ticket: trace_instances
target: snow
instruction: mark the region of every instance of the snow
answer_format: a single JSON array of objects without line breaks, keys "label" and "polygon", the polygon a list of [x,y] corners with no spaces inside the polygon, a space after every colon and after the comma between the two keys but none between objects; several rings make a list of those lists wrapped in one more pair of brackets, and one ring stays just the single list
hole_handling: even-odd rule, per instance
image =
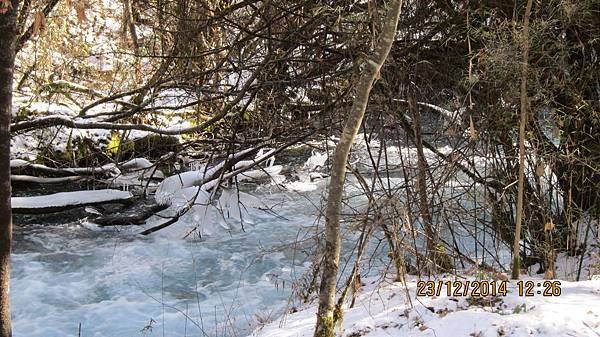
[{"label": "snow", "polygon": [[23,197],[11,197],[11,204],[13,209],[26,209],[45,208],[83,205],[106,202],[126,200],[133,197],[128,191],[124,191],[109,189],[105,189],[101,190],[80,191],[68,192],[63,192],[41,196]]},{"label": "snow", "polygon": [[[187,91],[182,89],[176,89],[171,88],[162,90],[155,96],[154,101],[154,105],[163,108],[168,107],[176,109],[181,106],[188,105],[195,101],[195,97]],[[185,127],[193,126],[187,121],[183,123],[188,125]],[[172,126],[175,128],[177,126]]]},{"label": "snow", "polygon": [[176,192],[200,183],[203,179],[205,175],[203,170],[198,170],[196,171],[189,171],[168,177],[161,182],[155,195],[155,199],[159,204],[166,205],[171,204],[176,196]]},{"label": "snow", "polygon": [[[545,297],[536,294],[532,297],[519,297],[515,280],[508,283],[508,293],[492,306],[483,306],[473,299],[465,297],[449,297],[444,294],[438,297],[415,297],[417,281],[411,276],[404,287],[401,283],[380,282],[372,278],[367,280],[367,284],[357,298],[354,308],[345,308],[344,317],[341,328],[336,328],[340,336],[389,337],[429,336],[434,337],[488,337],[505,336],[522,337],[597,336],[600,329],[600,280],[576,282],[561,281],[562,295],[555,297]],[[312,337],[316,318],[316,303],[266,325],[252,333],[251,337]],[[447,277],[435,281],[455,280]],[[540,279],[530,279],[536,282],[544,282]],[[410,300],[405,296],[408,289]]]},{"label": "snow", "polygon": [[[159,204],[166,205],[170,205],[179,190],[190,187],[202,184],[201,189],[207,191],[213,189],[221,179],[213,179],[209,181],[204,181],[222,169],[227,161],[223,161],[209,168],[205,166],[197,170],[180,173],[166,178],[160,184],[155,195],[155,199]],[[253,180],[270,177],[276,182],[281,181],[283,177],[279,174],[282,171],[283,167],[279,165],[272,165],[274,160],[269,160],[271,166],[259,169],[245,171],[236,176],[238,181],[249,180]],[[273,152],[273,150],[266,153],[259,151],[255,159],[251,160],[243,160],[236,163],[232,169],[235,171],[249,167],[257,162],[269,157]],[[229,156],[229,158],[237,158],[255,149],[247,149]],[[233,173],[223,174],[223,181],[233,177]]]},{"label": "snow", "polygon": [[12,159],[14,160],[10,160],[10,167],[12,168],[16,168],[23,167],[31,165],[31,163],[25,160],[19,159]]},{"label": "snow", "polygon": [[[225,161],[224,161],[208,169],[204,166],[197,170],[180,173],[166,178],[160,184],[155,195],[155,199],[159,204],[166,205],[170,205],[177,191],[184,188],[195,186],[203,182],[204,179],[209,177],[220,170],[225,165]],[[239,152],[233,155],[230,155],[229,158],[236,158],[254,150],[255,149],[248,149]],[[208,184],[203,184],[202,189],[208,190],[216,184],[208,182]],[[237,162],[235,169],[243,166],[242,162]],[[243,161],[245,162],[249,162],[248,166],[254,161]]]},{"label": "snow", "polygon": [[[44,102],[32,102],[27,108],[32,114],[39,115],[46,115],[51,114],[47,117],[60,116],[66,116],[73,117],[77,115],[77,112],[73,108],[62,105],[52,103]],[[42,119],[45,117],[40,117],[38,118]]]},{"label": "snow", "polygon": [[138,190],[143,187],[145,192],[149,191],[153,192],[159,184],[151,180],[158,179],[164,179],[164,173],[156,168],[154,164],[149,160],[145,158],[135,158],[117,165],[124,172],[111,179],[108,182],[113,186],[117,186],[124,187],[127,191],[131,188]]},{"label": "snow", "polygon": [[145,169],[149,168],[153,166],[152,162],[145,158],[135,158],[121,164],[120,166],[124,169],[128,170],[139,169]]},{"label": "snow", "polygon": [[328,157],[327,153],[323,153],[315,152],[313,151],[311,156],[304,165],[304,168],[311,170],[315,170],[319,168],[324,168]]},{"label": "snow", "polygon": [[250,170],[243,172],[238,176],[238,180],[257,180],[267,178],[271,178],[277,182],[284,180],[285,178],[280,174],[284,166],[278,165],[274,165],[270,166],[260,169]]},{"label": "snow", "polygon": [[[451,121],[455,121],[460,115],[460,110],[451,111],[442,107],[428,103],[424,102],[417,102],[418,105],[424,106],[430,108],[443,116],[448,120]],[[403,99],[393,99],[393,101],[408,103],[408,101]],[[405,117],[409,118],[409,115]]]},{"label": "snow", "polygon": [[15,168],[31,167],[31,168],[49,172],[58,172],[74,174],[89,174],[94,172],[101,173],[108,173],[112,174],[117,175],[121,173],[119,169],[113,164],[108,164],[98,167],[84,167],[62,168],[54,168],[43,165],[30,162],[20,159],[14,159],[10,161],[10,167],[14,169]]},{"label": "snow", "polygon": [[[73,147],[73,151],[77,149],[77,142],[73,140],[80,139],[90,139],[102,149],[107,143],[111,136],[110,130],[96,129],[75,129],[54,126],[44,129],[34,130],[20,134],[16,134],[11,137],[11,158],[22,158],[33,161],[38,159],[38,153],[45,148],[60,152],[66,152],[69,141]],[[55,118],[59,115],[44,117],[35,118],[41,120],[48,118]],[[59,119],[72,120],[78,120],[74,118],[68,118],[63,116]]]},{"label": "snow", "polygon": [[83,177],[79,176],[58,177],[54,178],[44,177],[39,177],[24,175],[16,175],[12,174],[11,177],[11,181],[16,182],[36,183],[41,184],[45,184],[62,183],[76,181],[81,179]]},{"label": "snow", "polygon": [[325,164],[327,161],[328,157],[327,153],[322,153],[313,151],[311,155],[307,160],[299,171],[297,177],[299,180],[284,183],[284,186],[291,191],[302,192],[307,192],[314,191],[323,186],[322,179],[326,176],[316,171],[325,169]]},{"label": "snow", "polygon": [[300,192],[307,192],[316,190],[320,187],[316,184],[308,181],[294,181],[285,184],[285,187],[290,190]]}]

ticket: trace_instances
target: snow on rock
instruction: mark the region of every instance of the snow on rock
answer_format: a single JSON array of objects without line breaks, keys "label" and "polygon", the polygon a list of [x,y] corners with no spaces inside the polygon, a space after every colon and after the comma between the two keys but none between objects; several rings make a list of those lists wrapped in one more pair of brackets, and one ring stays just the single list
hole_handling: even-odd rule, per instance
[{"label": "snow on rock", "polygon": [[31,163],[25,160],[19,159],[12,159],[14,160],[10,160],[10,166],[11,168],[15,168],[29,166]]},{"label": "snow on rock", "polygon": [[315,183],[313,183],[309,181],[294,181],[285,184],[285,187],[290,190],[300,192],[307,192],[316,190],[319,186]]},{"label": "snow on rock", "polygon": [[316,190],[320,187],[322,179],[327,176],[317,171],[325,169],[325,165],[328,159],[327,153],[321,153],[313,151],[311,155],[296,175],[298,180],[285,183],[284,185],[287,189],[298,192],[307,192]]},{"label": "snow on rock", "polygon": [[[341,327],[335,327],[339,336],[396,337],[422,336],[427,337],[489,337],[506,336],[521,337],[598,336],[600,329],[600,280],[576,282],[561,281],[562,295],[553,297],[545,297],[536,293],[533,297],[519,297],[516,281],[509,281],[507,288],[508,292],[506,297],[497,297],[493,305],[485,305],[485,301],[466,297],[448,297],[443,290],[441,296],[433,297],[415,297],[417,283],[416,279],[408,280],[406,289],[401,283],[394,283],[378,286],[378,282],[371,279],[358,296],[354,308],[345,308],[344,317]],[[251,337],[313,337],[316,318],[316,303],[308,307],[279,319],[256,330]],[[406,298],[407,288],[410,295],[410,301]],[[532,279],[536,283],[545,281],[540,279]]]},{"label": "snow on rock", "polygon": [[202,181],[205,175],[203,170],[199,170],[195,171],[190,171],[167,177],[160,184],[155,195],[155,200],[162,205],[170,205],[175,197],[177,192],[183,189],[197,185]]},{"label": "snow on rock", "polygon": [[259,199],[259,198],[244,192],[239,191],[236,189],[224,188],[218,202],[221,211],[224,217],[239,220],[243,220],[248,214],[247,208],[267,208],[266,204]]},{"label": "snow on rock", "polygon": [[124,169],[127,170],[145,169],[149,168],[153,166],[152,162],[145,158],[134,158],[119,165]]},{"label": "snow on rock", "polygon": [[254,170],[250,170],[239,174],[238,181],[243,180],[255,180],[267,178],[271,178],[274,182],[280,182],[286,178],[280,174],[283,169],[283,165],[274,165],[263,168]]},{"label": "snow on rock", "polygon": [[99,204],[109,202],[121,202],[129,200],[134,197],[130,192],[110,189],[103,189],[101,190],[80,191],[68,192],[63,192],[52,194],[39,196],[25,197],[11,197],[12,210],[15,212],[49,212],[89,205]]},{"label": "snow on rock", "polygon": [[156,168],[152,162],[145,158],[135,158],[118,165],[125,172],[117,176],[110,182],[115,186],[123,186],[127,189],[131,187],[147,187],[151,190],[155,190],[157,184],[151,180],[156,179],[164,179],[165,177],[164,173]]},{"label": "snow on rock", "polygon": [[[164,213],[176,214],[180,217],[175,223],[160,231],[161,236],[182,238],[190,235],[197,236],[210,235],[216,232],[219,226],[230,230],[233,224],[227,220],[231,219],[243,226],[248,215],[248,208],[268,208],[259,198],[240,191],[235,188],[223,187],[218,200],[212,199],[217,192],[213,189],[213,193],[207,192],[218,186],[221,181],[225,181],[235,176],[237,181],[254,180],[264,178],[269,178],[278,183],[286,179],[280,174],[283,168],[281,165],[273,165],[274,159],[268,160],[273,152],[259,151],[254,160],[245,160],[237,162],[232,168],[233,172],[225,173],[221,179],[215,177],[225,165],[226,160],[210,168],[204,166],[198,170],[185,172],[168,177],[161,182],[155,194],[155,200],[160,204],[169,206]],[[267,161],[267,167],[241,172],[236,175],[236,170],[244,169],[264,160]],[[237,157],[253,149],[249,149],[229,156],[229,158]],[[155,225],[152,220],[147,222],[146,227]]]},{"label": "snow on rock", "polygon": [[[199,185],[206,179],[208,179],[223,168],[227,161],[222,162],[208,169],[204,166],[197,170],[184,172],[168,177],[161,182],[155,195],[155,199],[159,204],[166,205],[170,205],[177,191],[185,188]],[[238,176],[238,180],[254,178],[254,179],[271,175],[278,175],[283,168],[275,164],[275,166],[270,166],[264,169],[244,172]],[[254,164],[258,161],[272,154],[272,150],[263,155],[261,151],[256,159],[240,161],[233,166],[233,170],[237,170],[243,168],[248,167]],[[214,179],[203,183],[202,190],[209,190],[217,185],[218,179]],[[248,149],[229,156],[229,158],[237,158],[249,152],[254,151],[254,149]],[[229,178],[226,174],[223,178]]]},{"label": "snow on rock", "polygon": [[323,153],[315,152],[313,151],[312,155],[309,158],[304,165],[304,168],[310,170],[315,170],[319,168],[324,168],[328,157],[327,153]]}]

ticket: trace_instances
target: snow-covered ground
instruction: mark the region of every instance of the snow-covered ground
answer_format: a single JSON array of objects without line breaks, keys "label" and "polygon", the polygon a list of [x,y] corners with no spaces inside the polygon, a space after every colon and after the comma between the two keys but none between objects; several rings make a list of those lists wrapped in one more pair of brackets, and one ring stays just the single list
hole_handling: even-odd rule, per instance
[{"label": "snow-covered ground", "polygon": [[[495,337],[502,336],[525,337],[536,336],[545,337],[589,336],[600,337],[600,279],[577,282],[561,281],[561,296],[545,297],[536,292],[544,287],[535,288],[533,297],[519,297],[516,281],[510,281],[507,286],[508,294],[504,297],[498,297],[490,307],[489,301],[466,297],[449,297],[444,294],[437,297],[416,297],[417,283],[416,279],[410,278],[405,285],[374,279],[367,280],[365,287],[359,295],[353,308],[345,308],[343,323],[337,329],[339,336],[350,337],[411,337],[415,336],[448,337]],[[312,337],[314,332],[316,307],[314,304],[276,320],[256,330],[251,337]],[[536,284],[543,279],[524,278],[523,280],[533,280]],[[455,279],[447,277],[436,281]],[[472,276],[467,280],[475,280]]]}]

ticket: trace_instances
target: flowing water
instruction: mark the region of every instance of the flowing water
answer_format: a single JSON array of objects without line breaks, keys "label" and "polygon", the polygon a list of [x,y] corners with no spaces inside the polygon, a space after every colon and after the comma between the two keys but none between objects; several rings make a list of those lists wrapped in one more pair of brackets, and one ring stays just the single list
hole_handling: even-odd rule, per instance
[{"label": "flowing water", "polygon": [[87,230],[76,222],[59,226],[39,225],[16,226],[15,235],[11,296],[15,337],[55,337],[74,336],[95,337],[164,336],[245,336],[263,319],[274,319],[284,310],[291,292],[290,283],[306,269],[307,263],[291,248],[281,248],[281,244],[294,242],[300,228],[314,224],[315,210],[308,201],[290,193],[261,194],[262,199],[273,205],[284,200],[291,200],[275,208],[278,216],[252,209],[246,231],[226,232],[199,240],[169,240],[158,237],[151,238]]},{"label": "flowing water", "polygon": [[[276,215],[251,208],[244,231],[224,231],[200,240],[169,239],[158,237],[143,237],[121,233],[92,231],[75,222],[57,226],[43,224],[16,226],[11,294],[15,337],[58,337],[69,336],[102,337],[169,336],[246,336],[261,322],[277,318],[285,309],[291,294],[291,285],[307,268],[306,255],[293,247],[303,227],[314,225],[317,205],[324,186],[324,181],[304,196],[291,192],[261,190],[254,193],[267,205],[275,205]],[[350,178],[346,189],[347,194],[356,196],[352,204],[365,204],[366,200],[354,179]],[[377,265],[389,264],[383,238],[375,239],[369,250],[378,248],[384,257]],[[345,240],[344,252],[353,251],[356,240]],[[392,186],[403,186],[403,178],[391,178]],[[464,247],[463,242],[473,242],[457,238],[461,246],[467,253],[475,247]],[[349,264],[342,263],[342,273],[347,273]],[[491,250],[493,241],[487,240]]]}]

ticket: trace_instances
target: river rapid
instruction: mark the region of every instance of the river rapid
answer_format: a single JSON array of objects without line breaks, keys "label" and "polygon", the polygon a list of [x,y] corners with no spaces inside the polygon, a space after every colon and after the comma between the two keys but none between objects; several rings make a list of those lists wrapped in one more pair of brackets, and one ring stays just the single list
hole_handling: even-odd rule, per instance
[{"label": "river rapid", "polygon": [[292,244],[304,227],[313,225],[316,210],[312,203],[319,200],[318,192],[313,193],[311,198],[300,197],[295,192],[277,191],[260,193],[260,198],[268,204],[275,205],[276,215],[253,209],[245,220],[245,230],[226,231],[198,240],[178,240],[155,237],[144,237],[121,233],[91,231],[77,222],[58,225],[37,224],[23,225],[15,224],[15,239],[12,260],[13,265],[11,294],[15,337],[57,337],[74,336],[97,337],[162,336],[245,336],[262,321],[274,319],[288,308],[292,282],[304,272],[309,264],[304,255],[296,252]]}]

